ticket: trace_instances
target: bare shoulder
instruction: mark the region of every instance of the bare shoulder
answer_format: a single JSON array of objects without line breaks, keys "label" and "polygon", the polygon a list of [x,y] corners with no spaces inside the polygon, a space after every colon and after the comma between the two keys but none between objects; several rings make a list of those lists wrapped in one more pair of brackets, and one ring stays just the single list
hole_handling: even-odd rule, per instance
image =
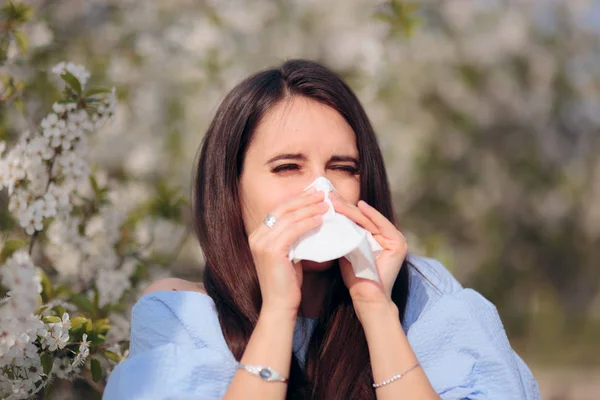
[{"label": "bare shoulder", "polygon": [[154,282],[147,287],[142,294],[142,296],[152,292],[168,290],[166,291],[194,291],[206,294],[204,286],[201,282],[193,282],[178,278],[164,278]]}]

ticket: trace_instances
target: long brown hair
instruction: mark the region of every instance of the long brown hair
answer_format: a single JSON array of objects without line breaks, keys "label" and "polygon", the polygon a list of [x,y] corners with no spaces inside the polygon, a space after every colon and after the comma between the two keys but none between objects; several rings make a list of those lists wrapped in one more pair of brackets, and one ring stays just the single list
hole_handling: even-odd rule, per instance
[{"label": "long brown hair", "polygon": [[[305,60],[289,60],[278,68],[268,69],[250,76],[231,90],[219,107],[202,143],[194,177],[192,197],[196,233],[205,256],[204,285],[208,295],[214,300],[225,339],[235,358],[240,361],[258,318],[262,301],[258,280],[243,223],[238,186],[245,154],[255,129],[263,116],[279,102],[291,96],[302,96],[319,102],[336,110],[344,117],[355,133],[360,162],[360,194],[362,199],[374,207],[396,225],[388,181],[381,152],[372,126],[360,102],[348,86],[334,73],[320,64]],[[301,369],[298,359],[293,355],[286,399],[376,399],[368,348],[363,329],[356,316],[348,290],[344,284],[339,269],[334,266],[331,271],[332,283],[310,342],[307,355],[306,373]],[[403,320],[408,294],[408,266],[405,260],[393,289],[392,297],[400,312],[400,319]]]}]

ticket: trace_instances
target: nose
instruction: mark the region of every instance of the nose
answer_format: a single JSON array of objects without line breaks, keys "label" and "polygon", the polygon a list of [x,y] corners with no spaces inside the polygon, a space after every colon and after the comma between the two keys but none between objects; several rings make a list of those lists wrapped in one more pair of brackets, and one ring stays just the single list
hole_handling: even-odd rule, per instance
[{"label": "nose", "polygon": [[306,186],[313,182],[320,177],[326,178],[326,169],[324,166],[320,165],[314,165],[312,166],[311,167],[311,172],[309,175],[309,181],[306,182]]},{"label": "nose", "polygon": [[315,187],[318,191],[319,190],[326,192],[329,192],[333,190],[334,190],[333,185],[325,176],[318,176],[307,186],[306,186],[304,190],[306,190],[311,187]]}]

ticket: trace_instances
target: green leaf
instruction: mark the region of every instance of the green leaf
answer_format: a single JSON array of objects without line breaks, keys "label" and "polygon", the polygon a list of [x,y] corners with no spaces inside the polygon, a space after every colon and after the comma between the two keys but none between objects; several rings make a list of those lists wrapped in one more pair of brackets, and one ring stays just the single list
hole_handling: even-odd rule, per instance
[{"label": "green leaf", "polygon": [[14,101],[14,103],[17,109],[22,115],[26,115],[26,111],[24,103],[21,98],[16,98]]},{"label": "green leaf", "polygon": [[109,318],[103,318],[93,322],[94,327],[94,331],[100,334],[104,334],[108,332],[111,328],[110,322]]},{"label": "green leaf", "polygon": [[64,295],[68,296],[72,296],[72,293],[70,289],[63,285],[59,284],[54,287],[54,293],[55,297],[59,297]]},{"label": "green leaf", "polygon": [[80,294],[76,293],[74,293],[70,299],[70,301],[76,305],[79,309],[84,311],[92,315],[95,315],[95,310],[91,301],[86,297]]},{"label": "green leaf", "polygon": [[61,322],[61,318],[57,317],[58,316],[54,316],[50,315],[52,316],[46,316],[41,319],[46,323],[57,323]]},{"label": "green leaf", "polygon": [[101,350],[102,354],[108,359],[117,363],[121,361],[120,357],[115,353],[111,351],[105,350]]},{"label": "green leaf", "polygon": [[14,252],[22,248],[25,248],[27,244],[24,240],[7,240],[4,244],[0,253],[0,263],[4,263],[9,257],[11,257]]},{"label": "green leaf", "polygon": [[50,280],[45,272],[40,270],[39,273],[41,276],[42,294],[41,292],[42,296],[44,302],[48,302],[52,298],[53,294],[53,289]]},{"label": "green leaf", "polygon": [[71,89],[76,92],[78,96],[81,96],[82,92],[82,86],[78,79],[68,71],[65,71],[64,73],[60,75],[63,80]]},{"label": "green leaf", "polygon": [[85,93],[85,97],[93,96],[94,95],[99,94],[110,93],[111,91],[111,89],[105,88],[89,88]]},{"label": "green leaf", "polygon": [[23,54],[27,54],[29,47],[29,43],[28,39],[23,32],[19,30],[16,30],[12,33],[14,33],[16,43],[18,47]]},{"label": "green leaf", "polygon": [[95,310],[98,310],[99,308],[99,292],[97,288],[94,288],[93,305]]},{"label": "green leaf", "polygon": [[91,369],[92,377],[94,382],[98,382],[102,377],[102,370],[100,362],[95,358],[91,358]]},{"label": "green leaf", "polygon": [[54,307],[54,310],[56,314],[61,316],[67,311],[61,306],[59,305]]},{"label": "green leaf", "polygon": [[419,21],[419,18],[415,15],[420,5],[416,2],[401,0],[392,0],[387,2],[383,10],[374,14],[375,19],[386,23],[390,26],[392,35],[403,34],[401,35],[410,36],[413,32],[415,27]]},{"label": "green leaf", "polygon": [[78,316],[72,319],[71,320],[71,329],[77,329],[81,327],[89,321],[89,319],[85,317],[81,316]]},{"label": "green leaf", "polygon": [[33,13],[34,9],[32,6],[29,6],[20,2],[16,3],[12,1],[8,1],[0,10],[0,12],[9,23],[19,23],[21,24],[28,21],[31,17]]},{"label": "green leaf", "polygon": [[45,310],[49,308],[49,305],[44,305],[39,308],[37,313],[38,315],[42,314]]},{"label": "green leaf", "polygon": [[92,174],[90,174],[89,179],[90,184],[93,190],[93,191],[96,195],[100,192],[100,188],[94,175]]},{"label": "green leaf", "polygon": [[47,375],[50,373],[53,367],[53,358],[54,358],[52,354],[48,352],[44,352],[40,357],[41,363],[43,368],[43,372]]}]

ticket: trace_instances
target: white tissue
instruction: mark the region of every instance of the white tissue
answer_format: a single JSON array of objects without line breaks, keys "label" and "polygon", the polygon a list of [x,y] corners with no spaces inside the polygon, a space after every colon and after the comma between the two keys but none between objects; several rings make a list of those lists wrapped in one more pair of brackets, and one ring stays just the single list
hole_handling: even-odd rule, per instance
[{"label": "white tissue", "polygon": [[322,224],[301,237],[296,242],[289,250],[289,259],[294,261],[307,260],[318,262],[323,262],[340,258],[345,256],[352,265],[356,277],[364,278],[380,282],[379,275],[374,261],[384,248],[373,238],[372,234],[344,215],[336,212],[329,198],[329,193],[336,190],[327,178],[320,176],[304,189],[305,191],[314,186],[317,190],[325,193],[325,201],[329,206],[329,210],[324,214]]}]

